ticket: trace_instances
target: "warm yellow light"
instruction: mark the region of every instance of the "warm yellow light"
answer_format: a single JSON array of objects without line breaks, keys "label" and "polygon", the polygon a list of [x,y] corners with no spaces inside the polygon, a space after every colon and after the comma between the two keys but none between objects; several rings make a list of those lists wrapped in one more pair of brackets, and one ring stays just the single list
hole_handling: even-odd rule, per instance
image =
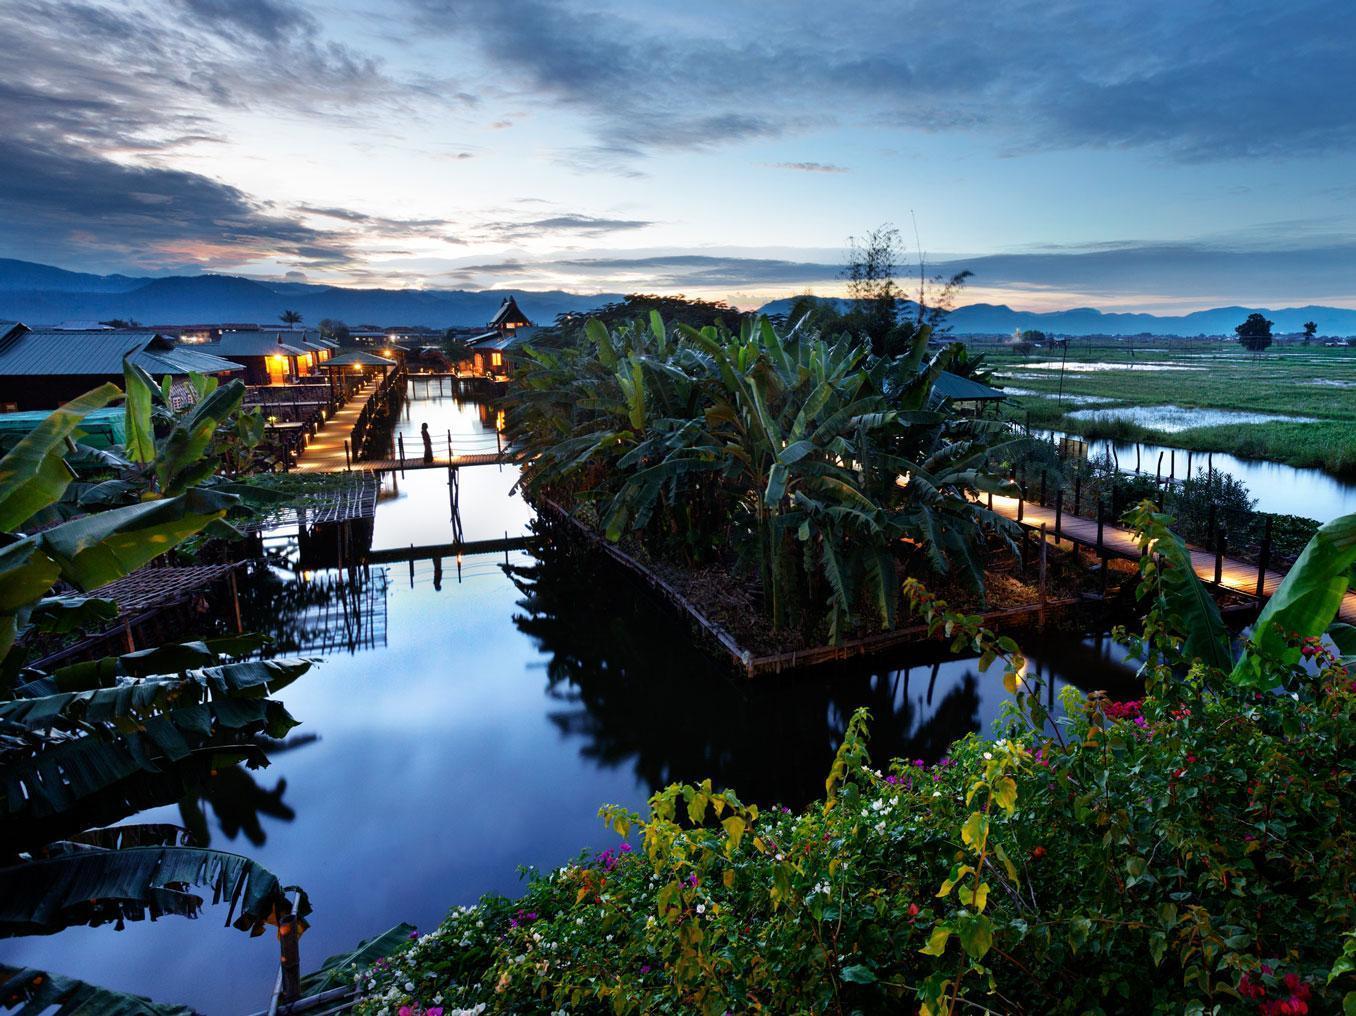
[{"label": "warm yellow light", "polygon": [[502,410],[497,410],[495,426],[497,431],[502,432],[505,430],[506,423],[505,412]]}]

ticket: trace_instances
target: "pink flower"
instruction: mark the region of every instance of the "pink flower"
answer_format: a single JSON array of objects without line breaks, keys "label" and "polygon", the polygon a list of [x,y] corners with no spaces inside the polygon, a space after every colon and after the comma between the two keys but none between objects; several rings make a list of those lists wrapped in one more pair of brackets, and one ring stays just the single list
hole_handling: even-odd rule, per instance
[{"label": "pink flower", "polygon": [[441,1006],[435,1006],[426,1010],[425,1016],[443,1016],[444,1010]]},{"label": "pink flower", "polygon": [[398,1011],[398,1016],[414,1016],[414,1010],[409,1006],[401,1006]]}]

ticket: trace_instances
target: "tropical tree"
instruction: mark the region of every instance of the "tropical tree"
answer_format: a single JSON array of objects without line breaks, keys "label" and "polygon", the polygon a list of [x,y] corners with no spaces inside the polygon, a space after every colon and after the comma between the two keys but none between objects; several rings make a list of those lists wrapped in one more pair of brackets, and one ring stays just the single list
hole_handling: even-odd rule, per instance
[{"label": "tropical tree", "polygon": [[1259,354],[1267,349],[1272,343],[1272,330],[1273,322],[1265,318],[1261,313],[1252,312],[1243,323],[1234,328],[1239,342],[1249,351],[1255,354]]},{"label": "tropical tree", "polygon": [[279,316],[280,321],[290,326],[301,323],[303,319],[301,314],[293,309],[285,309]]},{"label": "tropical tree", "polygon": [[782,335],[765,319],[744,321],[738,333],[719,327],[669,329],[657,313],[616,331],[590,321],[587,346],[526,350],[516,378],[509,437],[523,459],[525,489],[593,510],[609,540],[632,534],[652,553],[690,564],[716,561],[755,573],[773,627],[826,627],[835,640],[867,621],[885,628],[894,624],[899,570],[915,557],[935,572],[952,572],[981,589],[980,543],[1008,526],[971,499],[977,491],[1008,489],[986,466],[1001,459],[1013,436],[997,424],[960,419],[932,395],[933,382],[959,352],[953,346],[926,360],[929,328],[919,328],[906,356],[875,358],[866,342],[843,336],[833,340],[797,327]]},{"label": "tropical tree", "polygon": [[162,825],[108,826],[150,806],[175,801],[208,772],[238,763],[267,764],[255,737],[282,737],[296,722],[270,695],[309,669],[309,660],[246,660],[262,643],[251,637],[189,642],[43,670],[30,663],[25,639],[40,632],[58,635],[116,618],[117,606],[97,591],[199,534],[233,535],[226,516],[239,502],[234,492],[202,486],[219,465],[217,440],[244,392],[228,387],[207,391],[192,411],[171,420],[155,413],[153,384],[128,364],[127,446],[114,465],[132,469],[133,478],[114,480],[115,490],[87,487],[75,502],[84,512],[66,518],[76,471],[69,463],[87,454],[76,442],[83,417],[124,395],[109,383],[57,409],[0,460],[0,522],[7,540],[0,552],[0,773],[6,791],[0,806],[0,936],[53,932],[77,924],[97,925],[166,914],[195,915],[205,900],[193,887],[210,888],[214,901],[229,900],[228,922],[253,934],[291,914],[303,919],[310,906],[299,891],[296,907],[276,876],[248,858],[189,845],[184,830]]},{"label": "tropical tree", "polygon": [[1316,336],[1318,326],[1316,322],[1312,321],[1308,321],[1303,324],[1304,345],[1310,344]]}]

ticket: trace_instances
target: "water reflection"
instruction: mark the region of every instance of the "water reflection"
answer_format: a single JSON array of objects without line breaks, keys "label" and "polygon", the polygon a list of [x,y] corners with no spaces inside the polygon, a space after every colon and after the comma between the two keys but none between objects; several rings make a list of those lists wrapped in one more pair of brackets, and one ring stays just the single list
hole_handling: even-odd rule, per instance
[{"label": "water reflection", "polygon": [[[628,769],[649,788],[709,777],[755,803],[801,805],[817,797],[849,717],[860,706],[871,710],[872,756],[938,759],[959,736],[992,728],[1006,699],[997,673],[980,674],[975,660],[951,658],[935,644],[914,648],[891,660],[845,664],[828,671],[764,678],[751,682],[732,677],[716,660],[693,647],[686,628],[667,611],[648,601],[625,574],[548,536],[532,564],[508,569],[523,598],[513,624],[535,640],[544,657],[551,720],[563,734],[582,740],[581,755],[604,767]],[[1063,654],[1036,653],[1031,666],[1052,701],[1065,681],[1127,693],[1133,692],[1133,669],[1106,647],[1074,638]]]}]

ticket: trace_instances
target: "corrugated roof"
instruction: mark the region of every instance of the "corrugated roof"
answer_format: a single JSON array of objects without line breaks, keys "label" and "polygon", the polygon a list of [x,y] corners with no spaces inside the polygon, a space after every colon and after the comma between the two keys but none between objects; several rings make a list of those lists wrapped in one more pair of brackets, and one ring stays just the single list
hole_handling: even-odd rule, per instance
[{"label": "corrugated roof", "polygon": [[934,393],[954,401],[973,401],[1000,400],[1008,397],[1002,391],[967,378],[943,371],[938,377],[933,387]]},{"label": "corrugated roof", "polygon": [[519,328],[505,333],[491,332],[470,341],[476,350],[505,351],[526,341],[537,330],[533,328]]},{"label": "corrugated roof", "polygon": [[0,347],[0,374],[26,376],[114,376],[123,373],[123,360],[128,357],[151,374],[221,373],[240,369],[238,365],[218,357],[176,346],[172,341],[153,331],[100,330],[83,332],[47,329],[24,331]]},{"label": "corrugated roof", "polygon": [[283,335],[276,332],[264,332],[240,331],[238,332],[225,332],[214,342],[205,344],[205,348],[216,355],[227,357],[236,356],[252,357],[272,355],[296,356],[305,354],[307,350],[294,343],[305,341],[297,336],[287,335],[288,341],[284,341]]}]

